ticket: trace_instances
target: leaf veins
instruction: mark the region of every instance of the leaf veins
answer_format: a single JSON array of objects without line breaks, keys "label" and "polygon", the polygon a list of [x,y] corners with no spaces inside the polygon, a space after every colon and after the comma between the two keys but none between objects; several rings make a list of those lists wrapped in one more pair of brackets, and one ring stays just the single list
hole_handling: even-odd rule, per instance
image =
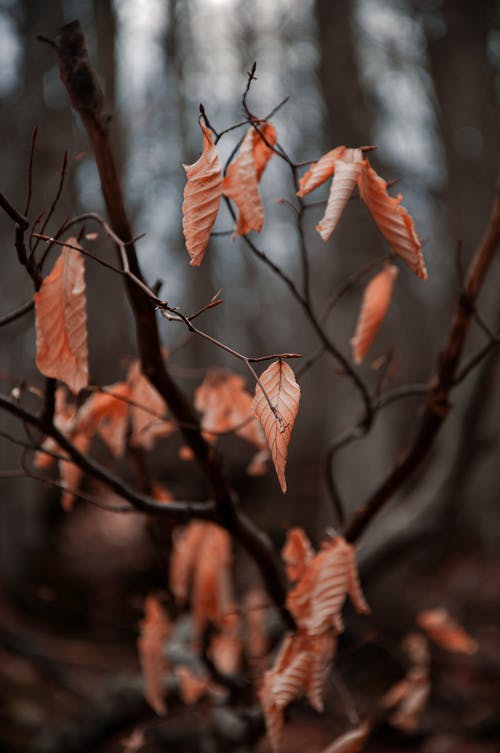
[{"label": "leaf veins", "polygon": [[386,239],[394,252],[400,256],[415,273],[422,279],[427,279],[427,273],[421,250],[421,244],[416,232],[413,220],[404,207],[401,206],[402,194],[395,197],[389,196],[387,182],[377,174],[367,161],[358,183],[361,197],[366,204],[381,233]]},{"label": "leaf veins", "polygon": [[398,269],[394,265],[386,264],[383,270],[372,279],[366,286],[354,336],[351,341],[353,357],[356,363],[361,363],[387,313],[392,297],[394,284],[398,274]]},{"label": "leaf veins", "polygon": [[281,360],[276,360],[262,374],[256,388],[254,403],[254,411],[260,422],[264,432],[282,491],[286,492],[285,468],[291,434],[299,408],[300,388],[296,381],[293,371],[287,363]]},{"label": "leaf veins", "polygon": [[[36,361],[38,369],[46,376],[62,380],[75,395],[88,384],[88,361],[84,264],[83,256],[71,248],[64,246],[51,272],[43,281],[40,289],[35,295],[35,317],[37,344],[37,352]],[[81,248],[76,238],[70,238],[65,242],[73,247]]]},{"label": "leaf veins", "polygon": [[183,165],[187,177],[182,208],[183,216],[183,230],[186,242],[186,247],[191,259],[190,264],[197,267],[201,264],[220,205],[222,190],[222,167],[216,147],[213,143],[211,131],[200,118],[199,122],[203,135],[203,151],[199,159],[191,165]]},{"label": "leaf veins", "polygon": [[277,138],[276,131],[271,123],[261,124],[259,131],[250,126],[241,144],[239,155],[228,168],[222,186],[223,193],[234,201],[238,209],[236,234],[243,235],[252,230],[260,232],[264,221],[264,211],[259,191],[258,184],[266,165],[273,153],[269,145],[273,146]]}]

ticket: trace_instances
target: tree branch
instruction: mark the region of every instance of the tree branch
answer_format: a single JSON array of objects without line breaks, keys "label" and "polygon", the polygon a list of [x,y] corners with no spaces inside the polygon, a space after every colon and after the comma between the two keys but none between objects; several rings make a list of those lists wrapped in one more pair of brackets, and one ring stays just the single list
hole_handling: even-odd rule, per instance
[{"label": "tree branch", "polygon": [[500,178],[499,178],[492,210],[485,233],[473,256],[468,269],[463,290],[458,299],[446,344],[439,357],[436,372],[429,385],[427,401],[415,439],[403,458],[361,508],[357,510],[345,529],[345,538],[352,543],[359,538],[375,516],[393,496],[403,483],[420,465],[428,454],[438,432],[450,411],[449,395],[455,385],[455,378],[469,328],[474,318],[475,304],[493,257],[500,243]]},{"label": "tree branch", "polygon": [[[267,588],[289,624],[294,623],[284,606],[286,598],[286,583],[282,567],[268,539],[237,510],[236,497],[224,478],[218,452],[206,442],[201,433],[198,419],[187,400],[167,371],[162,355],[156,317],[147,296],[127,278],[126,285],[135,319],[142,371],[164,399],[178,422],[186,442],[191,449],[209,484],[210,495],[214,498],[220,523],[234,535],[257,562]],[[132,240],[133,236],[124,205],[123,197],[107,130],[107,122],[102,112],[103,96],[88,57],[83,33],[79,22],[75,21],[60,28],[56,41],[61,79],[67,90],[73,107],[79,114],[92,145],[111,226],[117,236],[127,243],[126,252],[129,269],[138,280],[144,281]]]}]

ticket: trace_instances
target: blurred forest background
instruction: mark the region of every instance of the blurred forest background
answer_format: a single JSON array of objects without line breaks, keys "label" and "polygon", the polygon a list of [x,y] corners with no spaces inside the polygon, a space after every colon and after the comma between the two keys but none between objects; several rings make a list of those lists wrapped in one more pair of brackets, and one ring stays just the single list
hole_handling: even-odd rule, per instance
[{"label": "blurred forest background", "polygon": [[[16,207],[23,208],[32,129],[38,128],[31,213],[46,212],[56,191],[64,149],[70,163],[53,230],[67,217],[86,211],[104,212],[97,174],[87,140],[60,81],[55,52],[35,36],[53,37],[62,24],[79,17],[112,119],[110,126],[134,231],[146,234],[137,247],[148,280],[163,279],[162,296],[185,311],[196,310],[222,287],[225,304],[204,316],[207,331],[243,352],[257,355],[286,350],[311,355],[319,344],[282,282],[250,257],[241,240],[213,238],[201,269],[189,267],[182,234],[181,207],[185,176],[181,165],[197,159],[201,142],[197,118],[200,101],[218,130],[241,120],[241,98],[250,65],[257,60],[257,77],[249,97],[251,110],[262,117],[287,95],[291,99],[273,118],[280,140],[294,160],[313,160],[338,144],[379,146],[370,159],[380,174],[397,183],[423,242],[429,280],[424,283],[402,269],[390,313],[362,371],[371,385],[378,379],[369,362],[392,349],[391,384],[424,383],[431,377],[460,287],[457,247],[465,266],[486,226],[495,187],[500,137],[500,3],[496,0],[227,0],[0,0],[0,188]],[[30,480],[0,478],[0,751],[118,751],[131,723],[148,715],[131,691],[138,670],[134,647],[145,592],[165,587],[167,535],[134,516],[117,516],[80,504],[69,516],[61,513],[57,493]],[[389,739],[384,750],[417,750],[427,753],[498,750],[500,743],[500,632],[498,596],[500,520],[500,360],[494,351],[454,394],[454,410],[423,471],[365,535],[361,552],[362,576],[373,611],[370,644],[357,621],[346,640],[352,651],[338,670],[355,695],[363,684],[354,656],[377,667],[370,678],[376,693],[388,686],[383,663],[421,608],[445,603],[482,645],[480,659],[437,658],[440,681],[434,688],[434,710],[411,740]],[[333,436],[358,418],[359,396],[326,358],[303,377],[301,410],[290,448],[287,497],[280,497],[274,476],[250,479],[243,473],[249,449],[229,438],[221,444],[228,472],[248,512],[281,544],[286,525],[301,524],[316,541],[333,519],[324,481],[324,453]],[[132,321],[119,278],[88,262],[91,382],[103,385],[119,380],[136,351]],[[384,476],[413,435],[420,402],[413,397],[383,411],[369,437],[339,456],[338,479],[349,510],[355,509]],[[314,230],[322,208],[307,214],[313,289],[320,308],[345,277],[387,251],[362,202],[353,201],[327,247]],[[293,212],[276,198],[294,198],[287,165],[272,159],[261,184],[267,220],[257,244],[294,277],[300,277],[300,256]],[[238,362],[165,321],[161,326],[173,374],[191,396],[210,365],[241,371]],[[5,392],[22,383],[43,384],[36,370],[33,318],[31,314],[1,331],[0,378]],[[203,499],[203,480],[178,455],[178,439],[160,441],[150,460],[151,473],[181,498]],[[1,316],[30,298],[32,284],[16,261],[11,221],[0,215]],[[329,330],[342,351],[348,353],[363,285],[345,295],[331,317]],[[196,736],[181,748],[182,729],[203,727],[201,717],[176,711],[163,724],[160,750],[205,750]],[[480,299],[480,314],[493,330],[500,325],[500,264],[497,258]],[[19,449],[0,440],[0,470],[18,467]],[[237,131],[221,139],[221,155],[227,157],[238,139]],[[486,341],[476,325],[466,351],[471,354]],[[95,241],[96,252],[113,262],[113,250],[102,239]],[[88,739],[82,730],[101,714],[107,719]],[[230,214],[221,211],[215,230],[231,230]],[[2,431],[23,434],[13,421],[1,416]],[[250,565],[241,558],[239,576],[248,581]],[[307,738],[312,752],[324,741]],[[336,713],[343,717],[333,690]]]}]

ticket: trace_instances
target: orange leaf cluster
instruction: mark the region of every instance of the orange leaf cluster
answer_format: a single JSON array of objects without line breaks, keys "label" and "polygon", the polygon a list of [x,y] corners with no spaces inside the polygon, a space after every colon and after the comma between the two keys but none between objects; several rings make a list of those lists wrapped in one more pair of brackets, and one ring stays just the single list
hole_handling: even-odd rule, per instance
[{"label": "orange leaf cluster", "polygon": [[448,611],[444,608],[437,608],[420,612],[417,618],[417,623],[436,644],[449,651],[470,654],[475,653],[478,649],[478,644],[450,615]]},{"label": "orange leaf cluster", "polygon": [[[343,537],[338,536],[324,546],[306,565],[295,587],[289,592],[286,603],[299,628],[311,636],[319,636],[332,627],[337,634],[344,630],[341,614],[341,610],[348,594],[356,610],[362,613],[368,613],[369,609],[360,587],[355,560],[355,550]],[[307,558],[309,551],[305,549]]]},{"label": "orange leaf cluster", "polygon": [[312,637],[302,633],[288,633],[285,637],[279,652],[271,669],[265,673],[259,695],[265,716],[266,728],[270,745],[273,753],[279,753],[283,726],[283,709],[303,691],[313,707],[320,712],[323,708],[322,691],[328,667],[336,646],[336,637],[330,633]]},{"label": "orange leaf cluster", "polygon": [[383,236],[386,238],[394,253],[400,256],[421,279],[427,279],[427,274],[421,250],[421,245],[412,219],[401,205],[402,195],[395,198],[389,195],[387,182],[378,175],[362,155],[361,150],[340,146],[325,154],[318,162],[313,164],[300,180],[297,195],[303,197],[322,184],[333,175],[333,179],[325,214],[316,228],[326,242],[333,232],[356,184],[358,185],[360,196],[367,206]]},{"label": "orange leaf cluster", "polygon": [[147,701],[159,716],[166,714],[166,706],[164,696],[164,680],[167,664],[163,650],[163,644],[171,629],[171,624],[158,601],[154,596],[147,596],[145,603],[145,616],[140,625],[140,634],[137,645],[144,685],[144,694]]},{"label": "orange leaf cluster", "polygon": [[212,133],[200,118],[199,122],[203,136],[203,150],[199,159],[191,165],[183,165],[186,173],[187,181],[184,191],[184,199],[182,207],[183,219],[183,230],[189,255],[191,259],[190,264],[197,267],[201,264],[219,208],[222,194],[222,167],[217,150],[212,140]]},{"label": "orange leaf cluster", "polygon": [[361,363],[385,317],[392,298],[394,284],[398,274],[398,268],[391,264],[386,264],[383,270],[372,279],[366,286],[354,336],[351,341],[353,357],[356,363]]},{"label": "orange leaf cluster", "polygon": [[[88,384],[88,361],[84,264],[84,256],[68,246],[64,246],[51,272],[43,281],[39,291],[35,295],[35,318],[37,345],[36,363],[39,370],[46,376],[62,380],[75,395]],[[81,248],[76,238],[69,238],[66,243],[77,248]]]},{"label": "orange leaf cluster", "polygon": [[243,235],[253,230],[260,232],[264,221],[264,211],[258,185],[266,165],[273,153],[272,149],[277,139],[275,128],[271,123],[262,123],[258,129],[250,126],[240,146],[239,155],[228,168],[222,186],[223,194],[234,201],[238,210],[236,234]]},{"label": "orange leaf cluster", "polygon": [[[64,388],[56,389],[56,405],[54,420],[56,426],[84,455],[88,450],[93,437],[97,434],[117,459],[123,455],[130,424],[131,429],[129,439],[131,444],[150,450],[157,438],[168,435],[174,428],[172,423],[165,418],[166,407],[164,401],[141,372],[137,361],[130,366],[126,382],[118,382],[103,388],[103,392],[93,392],[78,410],[67,402]],[[69,488],[63,490],[61,504],[66,511],[72,508],[82,472],[77,465],[63,457],[59,462],[60,482]],[[66,456],[53,439],[47,437],[35,457],[35,466],[41,468],[51,464],[52,458],[44,452],[52,452]]]},{"label": "orange leaf cluster", "polygon": [[253,407],[263,429],[275,468],[282,491],[286,492],[285,468],[291,434],[299,408],[300,388],[295,379],[293,371],[287,363],[281,360],[276,360],[262,374],[256,388]]},{"label": "orange leaf cluster", "polygon": [[265,674],[259,696],[263,707],[269,741],[274,753],[279,751],[283,725],[283,709],[303,691],[313,707],[319,711],[323,709],[322,690],[329,664],[335,652],[337,636],[343,629],[341,610],[348,594],[357,610],[366,613],[369,609],[361,591],[356,569],[353,547],[340,536],[325,544],[316,555],[305,533],[299,527],[289,530],[282,554],[290,580],[298,582],[288,594],[286,605],[296,621],[298,632],[287,634],[272,667]]}]

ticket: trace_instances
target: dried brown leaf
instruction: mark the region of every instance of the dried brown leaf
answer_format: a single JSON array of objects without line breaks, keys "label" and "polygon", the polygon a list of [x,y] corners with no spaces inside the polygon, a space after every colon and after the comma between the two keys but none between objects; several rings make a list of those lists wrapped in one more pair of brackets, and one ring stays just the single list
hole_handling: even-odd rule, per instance
[{"label": "dried brown leaf", "polygon": [[[37,352],[36,361],[38,369],[46,376],[61,380],[76,394],[88,384],[88,361],[84,267],[83,254],[64,246],[51,272],[43,281],[40,289],[35,295],[35,318],[37,342]],[[76,238],[70,238],[65,243],[81,248]]]},{"label": "dried brown leaf", "polygon": [[187,177],[182,208],[183,216],[183,230],[186,241],[186,247],[191,259],[190,264],[197,267],[201,264],[219,208],[222,194],[222,167],[216,147],[213,143],[211,131],[200,118],[199,122],[203,136],[203,150],[199,159],[193,165],[183,165]]},{"label": "dried brown leaf", "polygon": [[374,277],[368,284],[365,289],[354,336],[351,340],[351,346],[355,363],[361,363],[385,317],[392,298],[394,284],[398,274],[398,268],[391,264],[386,264],[383,270]]},{"label": "dried brown leaf", "polygon": [[345,149],[341,157],[335,161],[335,170],[324,215],[316,228],[325,242],[329,240],[351,196],[353,188],[357,183],[363,169],[363,156],[360,149]]},{"label": "dried brown leaf", "polygon": [[312,164],[309,169],[302,177],[299,181],[299,189],[297,196],[303,197],[321,185],[333,175],[336,163],[342,156],[346,150],[346,146],[339,146],[322,156],[318,162]]},{"label": "dried brown leaf", "polygon": [[376,173],[366,160],[365,167],[360,176],[358,183],[360,193],[381,233],[386,239],[394,252],[400,256],[415,273],[422,279],[427,279],[427,274],[421,250],[421,244],[416,232],[412,218],[401,205],[402,195],[395,197],[389,196],[387,182]]},{"label": "dried brown leaf", "polygon": [[268,143],[267,145],[256,128],[250,127],[243,140],[240,148],[239,155],[228,168],[222,186],[223,193],[234,201],[238,209],[236,232],[239,235],[244,235],[252,230],[260,232],[264,221],[264,211],[258,185],[265,167],[273,152],[269,145],[273,146],[277,138],[274,127],[270,122],[260,125],[260,131]]},{"label": "dried brown leaf", "polygon": [[260,422],[264,432],[282,491],[286,492],[285,468],[291,434],[299,408],[300,388],[296,381],[293,371],[285,361],[277,360],[270,365],[262,374],[256,388],[254,403],[254,411]]}]

